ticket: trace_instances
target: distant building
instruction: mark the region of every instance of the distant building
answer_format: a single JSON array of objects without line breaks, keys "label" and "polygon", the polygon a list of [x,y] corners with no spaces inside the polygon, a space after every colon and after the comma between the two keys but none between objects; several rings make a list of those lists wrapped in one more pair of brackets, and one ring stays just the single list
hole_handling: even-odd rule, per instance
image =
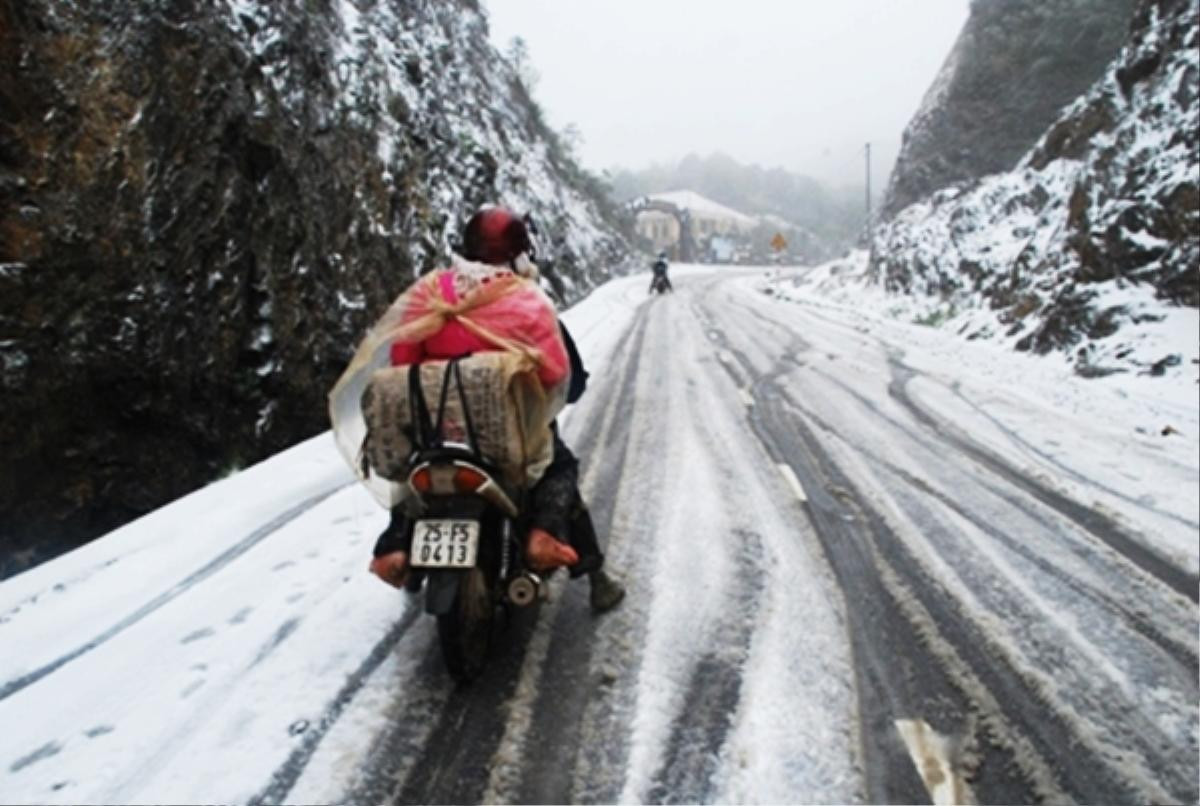
[{"label": "distant building", "polygon": [[797,265],[815,263],[833,256],[813,233],[778,215],[770,214],[751,216],[707,198],[693,191],[681,190],[638,197],[627,205],[634,217],[636,233],[653,252],[664,251],[674,260],[687,262],[752,264],[785,263]]},{"label": "distant building", "polygon": [[[676,252],[683,235],[683,222],[687,222],[691,243],[696,245],[701,252],[712,251],[715,258],[723,262],[729,260],[733,253],[732,243],[749,237],[759,224],[757,219],[720,204],[692,191],[683,190],[649,195],[634,203],[641,209],[636,213],[636,232],[651,243],[654,249]],[[717,250],[711,250],[712,239],[719,239]]]},{"label": "distant building", "polygon": [[681,231],[679,221],[676,215],[657,209],[647,209],[638,213],[636,220],[636,230],[638,234],[650,241],[655,251],[669,249],[679,242]]},{"label": "distant building", "polygon": [[692,226],[692,235],[699,239],[714,235],[747,235],[760,224],[757,219],[711,200],[693,191],[683,190],[650,195],[650,199],[668,203],[688,211]]}]

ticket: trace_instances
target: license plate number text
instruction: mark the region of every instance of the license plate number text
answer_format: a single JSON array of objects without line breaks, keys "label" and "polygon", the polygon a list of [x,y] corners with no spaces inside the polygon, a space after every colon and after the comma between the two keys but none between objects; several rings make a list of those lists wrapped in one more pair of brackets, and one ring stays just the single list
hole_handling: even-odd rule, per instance
[{"label": "license plate number text", "polygon": [[477,521],[453,519],[429,519],[417,521],[414,525],[411,562],[414,567],[454,568],[469,568],[475,565],[480,525]]}]

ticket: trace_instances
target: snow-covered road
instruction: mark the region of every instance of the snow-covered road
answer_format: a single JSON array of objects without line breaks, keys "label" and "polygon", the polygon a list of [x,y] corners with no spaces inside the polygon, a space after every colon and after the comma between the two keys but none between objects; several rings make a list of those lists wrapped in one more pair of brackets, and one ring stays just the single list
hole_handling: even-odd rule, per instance
[{"label": "snow-covered road", "polygon": [[583,490],[629,597],[618,610],[596,618],[587,610],[586,583],[554,580],[551,600],[512,624],[482,680],[460,691],[443,674],[433,623],[413,600],[366,575],[370,546],[386,518],[346,471],[326,434],[192,495],[73,553],[0,584],[0,802],[954,802],[1197,802],[1200,729],[1197,647],[1198,413],[1187,406],[1080,379],[1040,363],[812,299],[785,299],[760,271],[677,270],[674,295],[648,298],[645,276],[613,281],[565,315],[593,373],[587,394],[563,419],[564,435],[583,461]]}]

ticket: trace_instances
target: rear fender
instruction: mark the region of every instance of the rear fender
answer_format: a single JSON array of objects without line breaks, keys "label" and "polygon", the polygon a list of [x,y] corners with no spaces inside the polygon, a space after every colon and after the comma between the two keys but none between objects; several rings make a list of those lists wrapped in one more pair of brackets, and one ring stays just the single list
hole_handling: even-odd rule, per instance
[{"label": "rear fender", "polygon": [[465,576],[465,572],[460,570],[434,569],[426,569],[426,576],[425,611],[432,615],[443,615],[448,613],[453,609],[459,586]]}]

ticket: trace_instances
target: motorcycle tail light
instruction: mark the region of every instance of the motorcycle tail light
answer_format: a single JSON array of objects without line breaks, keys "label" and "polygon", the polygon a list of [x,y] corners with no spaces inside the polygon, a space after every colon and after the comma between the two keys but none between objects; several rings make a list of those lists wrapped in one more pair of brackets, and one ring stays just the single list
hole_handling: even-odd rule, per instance
[{"label": "motorcycle tail light", "polygon": [[432,481],[431,474],[428,467],[422,467],[416,471],[410,476],[409,483],[412,488],[420,494],[428,494],[432,488]]},{"label": "motorcycle tail light", "polygon": [[462,466],[456,468],[454,476],[454,486],[460,492],[474,492],[484,485],[487,480],[485,475],[479,471],[473,468]]}]

